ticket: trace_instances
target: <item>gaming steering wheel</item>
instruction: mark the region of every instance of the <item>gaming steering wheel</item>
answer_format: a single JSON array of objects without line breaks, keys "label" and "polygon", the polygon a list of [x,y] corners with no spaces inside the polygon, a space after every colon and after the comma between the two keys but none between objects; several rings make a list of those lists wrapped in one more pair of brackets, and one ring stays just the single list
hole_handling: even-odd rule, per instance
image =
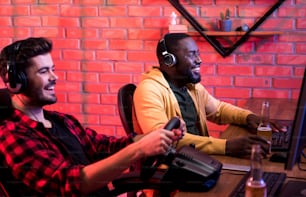
[{"label": "gaming steering wheel", "polygon": [[[166,161],[167,159],[167,157],[169,157],[175,153],[177,151],[172,147],[170,147],[166,154],[162,155],[155,156],[146,158],[142,164],[140,175],[142,180],[147,180],[153,176],[153,175],[156,171],[159,165],[160,165]],[[176,117],[174,117],[165,125],[164,129],[169,130],[175,129],[179,128],[180,124],[180,119]]]}]

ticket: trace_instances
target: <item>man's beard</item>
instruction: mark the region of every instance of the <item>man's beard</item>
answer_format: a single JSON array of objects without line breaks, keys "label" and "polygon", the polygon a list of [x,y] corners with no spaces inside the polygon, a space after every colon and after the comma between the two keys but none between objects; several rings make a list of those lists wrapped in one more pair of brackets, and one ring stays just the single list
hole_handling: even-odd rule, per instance
[{"label": "man's beard", "polygon": [[52,96],[53,97],[48,97],[44,96],[43,91],[42,89],[38,88],[33,88],[31,89],[27,88],[24,93],[26,96],[30,98],[30,104],[33,105],[42,107],[46,105],[50,105],[55,103],[57,102],[57,98],[56,95]]},{"label": "man's beard", "polygon": [[188,83],[190,83],[195,84],[200,82],[201,80],[201,75],[199,73],[195,73],[191,71],[188,76],[188,80],[187,78]]}]

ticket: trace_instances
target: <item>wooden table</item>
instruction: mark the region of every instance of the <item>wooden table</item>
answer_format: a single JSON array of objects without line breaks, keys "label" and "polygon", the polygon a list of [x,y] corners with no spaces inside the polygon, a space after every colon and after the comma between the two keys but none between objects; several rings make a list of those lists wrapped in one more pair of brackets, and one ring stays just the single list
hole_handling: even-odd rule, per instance
[{"label": "wooden table", "polygon": [[[201,196],[210,197],[224,197],[228,196],[238,183],[245,173],[245,172],[226,170],[221,170],[221,175],[215,187],[208,192],[179,192],[175,194],[175,197],[197,197]],[[270,103],[270,115],[272,119],[293,120],[294,118],[297,100],[279,99],[268,99]],[[292,170],[288,171],[284,171],[284,163],[277,163],[271,162],[267,159],[263,159],[263,171],[281,172],[285,172],[287,175],[286,181],[289,180],[299,178],[306,178],[306,171],[300,171],[297,166],[294,166]],[[244,159],[226,156],[212,155],[216,159],[225,164],[231,164],[244,165],[249,166],[249,159]],[[244,128],[234,125],[230,125],[226,130],[221,136],[223,138],[229,138],[241,135],[246,135],[248,132]],[[264,99],[251,99],[246,102],[245,108],[249,109],[256,113],[260,113],[261,104]],[[306,168],[306,164],[304,164],[303,168]]]}]

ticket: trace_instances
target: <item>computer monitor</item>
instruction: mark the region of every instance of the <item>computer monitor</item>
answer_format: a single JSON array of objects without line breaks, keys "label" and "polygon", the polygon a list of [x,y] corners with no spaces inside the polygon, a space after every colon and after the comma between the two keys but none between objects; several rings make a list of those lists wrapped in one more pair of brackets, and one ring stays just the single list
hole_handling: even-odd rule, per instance
[{"label": "computer monitor", "polygon": [[302,156],[306,157],[303,151],[305,149],[306,145],[306,92],[306,69],[305,69],[299,96],[296,111],[292,129],[291,139],[289,144],[289,148],[287,158],[287,160],[285,164],[285,170],[292,170],[292,169],[295,164],[300,162]]}]

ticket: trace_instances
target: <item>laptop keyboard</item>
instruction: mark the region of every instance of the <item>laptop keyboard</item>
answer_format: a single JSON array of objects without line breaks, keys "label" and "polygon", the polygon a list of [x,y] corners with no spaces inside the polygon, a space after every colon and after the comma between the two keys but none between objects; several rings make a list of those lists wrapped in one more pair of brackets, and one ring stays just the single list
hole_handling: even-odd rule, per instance
[{"label": "laptop keyboard", "polygon": [[[286,174],[285,173],[275,172],[263,172],[263,178],[267,186],[267,196],[276,196],[281,187],[284,182],[286,178]],[[245,184],[247,180],[250,175],[250,172],[249,172],[245,174],[229,196],[232,197],[244,197],[245,195]]]}]

